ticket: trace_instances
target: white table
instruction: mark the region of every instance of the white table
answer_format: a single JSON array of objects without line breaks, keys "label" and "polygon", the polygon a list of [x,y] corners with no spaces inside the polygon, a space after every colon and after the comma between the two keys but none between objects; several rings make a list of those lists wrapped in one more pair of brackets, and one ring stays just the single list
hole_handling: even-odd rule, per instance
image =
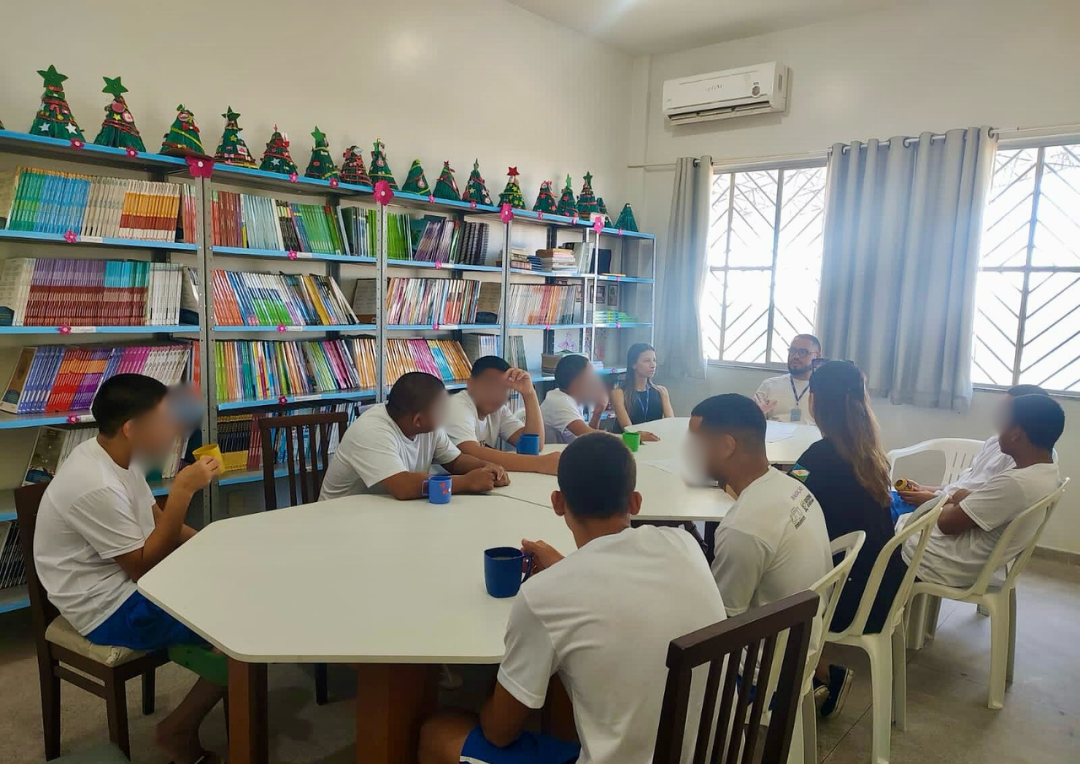
[{"label": "white table", "polygon": [[[689,417],[674,417],[649,422],[627,428],[632,431],[646,430],[662,438],[659,442],[643,443],[638,451],[638,461],[672,463],[683,459],[682,450],[688,434]],[[822,437],[819,429],[815,425],[767,421],[766,449],[770,464],[793,465],[806,449]]]}]

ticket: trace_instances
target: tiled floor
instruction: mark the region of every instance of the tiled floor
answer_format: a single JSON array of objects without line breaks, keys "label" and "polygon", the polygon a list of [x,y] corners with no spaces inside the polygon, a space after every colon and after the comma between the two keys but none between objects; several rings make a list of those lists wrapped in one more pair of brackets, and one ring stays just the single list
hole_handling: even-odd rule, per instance
[{"label": "tiled floor", "polygon": [[[927,762],[1016,764],[1080,763],[1080,568],[1037,559],[1021,581],[1015,682],[1008,688],[1004,711],[986,709],[989,658],[989,623],[970,607],[943,603],[937,638],[917,654],[908,653],[908,731],[892,733],[892,763]],[[343,764],[353,761],[353,673],[346,667],[331,668],[331,692],[336,701],[320,709],[313,704],[313,683],[309,669],[280,665],[270,669],[272,762]],[[27,613],[0,615],[0,763],[29,764],[43,760],[36,669]],[[818,725],[819,755],[826,764],[867,763],[870,759],[871,715],[868,664],[860,651],[830,650],[831,658],[856,668],[856,683],[840,716]],[[63,706],[65,752],[107,740],[103,702],[66,684]],[[140,716],[138,683],[132,683],[129,692],[133,761],[154,764],[167,761],[150,745],[153,726],[163,710],[151,717]],[[158,671],[158,709],[170,709],[190,684],[190,675],[173,665]],[[490,669],[475,668],[465,671],[466,687],[445,699],[457,705],[472,705],[487,692],[494,675]],[[204,728],[204,743],[224,751],[225,735],[222,714],[215,711]]]}]

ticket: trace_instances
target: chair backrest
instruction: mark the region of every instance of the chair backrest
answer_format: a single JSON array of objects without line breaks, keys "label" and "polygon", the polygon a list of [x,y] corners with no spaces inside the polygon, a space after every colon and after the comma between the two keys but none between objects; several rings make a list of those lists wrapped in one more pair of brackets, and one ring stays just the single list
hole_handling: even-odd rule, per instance
[{"label": "chair backrest", "polygon": [[940,438],[927,440],[906,448],[896,449],[888,452],[891,476],[894,481],[898,477],[895,473],[896,462],[902,458],[925,452],[941,452],[945,460],[945,466],[940,485],[948,485],[957,479],[969,467],[985,441],[957,438]]},{"label": "chair backrest", "polygon": [[[730,742],[724,764],[752,762],[763,713],[770,704],[770,694],[756,690],[752,678],[757,670],[757,685],[767,686],[775,661],[780,634],[789,634],[782,653],[776,691],[771,700],[772,713],[765,739],[762,762],[785,762],[790,745],[814,619],[818,616],[819,595],[807,590],[671,641],[667,657],[668,672],[652,764],[678,764],[682,759],[694,668],[709,665],[693,749],[693,764],[703,764],[712,748],[711,762],[718,762]],[[719,716],[716,702],[720,693]]]},{"label": "chair backrest", "polygon": [[[904,606],[914,582],[919,565],[933,529],[948,498],[942,494],[928,510],[920,514],[918,510],[901,530],[884,545],[875,562],[867,581],[856,614],[847,628],[838,634],[828,630],[826,640],[835,641],[852,634],[863,634],[867,620],[893,555],[908,539],[917,534],[919,538],[901,584],[896,593],[885,620],[885,628],[889,630],[899,608]],[[827,630],[831,622],[826,622]]]},{"label": "chair backrest", "polygon": [[25,568],[32,620],[36,641],[43,642],[46,628],[60,613],[51,602],[37,575],[34,554],[34,541],[37,516],[41,499],[47,487],[46,483],[38,483],[14,489],[14,499],[20,535],[19,540]]},{"label": "chair backrest", "polygon": [[275,431],[280,430],[285,440],[285,451],[289,489],[289,506],[317,501],[330,457],[329,449],[335,435],[335,427],[339,437],[343,434],[348,422],[348,415],[345,411],[315,414],[263,417],[258,420],[262,447],[263,475],[265,509],[278,509],[274,461],[276,454],[274,443]]}]

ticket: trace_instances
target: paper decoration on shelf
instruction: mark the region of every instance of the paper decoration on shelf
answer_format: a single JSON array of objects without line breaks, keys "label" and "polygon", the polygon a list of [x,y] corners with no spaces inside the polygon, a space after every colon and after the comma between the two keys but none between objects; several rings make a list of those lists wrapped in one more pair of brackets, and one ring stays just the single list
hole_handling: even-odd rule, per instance
[{"label": "paper decoration on shelf", "polygon": [[473,168],[468,180],[465,191],[462,196],[462,201],[490,206],[492,202],[483,178],[480,173],[478,159],[475,159]]},{"label": "paper decoration on shelf", "polygon": [[567,175],[566,182],[557,205],[556,212],[560,215],[572,217],[577,215],[577,208],[574,194],[572,190],[572,180],[570,175]]},{"label": "paper decoration on shelf", "polygon": [[223,134],[215,155],[215,159],[231,165],[245,167],[253,169],[257,166],[247,146],[240,134],[242,130],[238,124],[239,113],[234,112],[229,105],[227,111],[221,115],[226,121]]},{"label": "paper decoration on shelf", "polygon": [[510,223],[514,218],[513,206],[509,202],[501,204],[500,213],[500,220],[504,223]]},{"label": "paper decoration on shelf", "polygon": [[372,180],[368,175],[361,151],[358,146],[352,145],[343,154],[344,161],[339,174],[341,181],[351,184],[372,186]]},{"label": "paper decoration on shelf", "polygon": [[47,70],[39,70],[38,74],[42,76],[45,88],[40,106],[29,132],[33,135],[83,142],[85,139],[67,104],[63,83],[68,77],[56,71],[56,67],[51,64]]},{"label": "paper decoration on shelf", "polygon": [[3,124],[1,119],[0,122],[0,130],[1,130],[5,129]]},{"label": "paper decoration on shelf", "polygon": [[457,185],[453,170],[450,166],[449,160],[445,160],[444,165],[434,188],[433,196],[440,199],[456,201],[460,200],[460,192]]},{"label": "paper decoration on shelf", "polygon": [[374,196],[377,202],[385,206],[391,203],[394,197],[394,190],[386,180],[377,180],[374,185]]},{"label": "paper decoration on shelf", "polygon": [[532,209],[533,211],[543,213],[556,213],[557,204],[552,189],[552,181],[548,180],[542,182],[540,190]]},{"label": "paper decoration on shelf", "polygon": [[583,179],[583,185],[577,201],[577,210],[581,218],[587,220],[591,220],[593,214],[598,212],[598,207],[592,187],[592,177],[591,172],[587,171]]},{"label": "paper decoration on shelf", "polygon": [[602,197],[597,197],[596,201],[597,203],[597,212],[603,219],[605,227],[614,227],[608,213],[606,206]]},{"label": "paper decoration on shelf", "polygon": [[329,151],[325,134],[316,126],[311,134],[315,141],[307,168],[305,172],[305,177],[324,180],[337,180],[339,176],[338,171]]},{"label": "paper decoration on shelf", "polygon": [[123,94],[129,91],[122,83],[120,77],[114,78],[103,77],[106,84],[102,91],[113,96],[112,100],[105,108],[105,117],[102,123],[100,132],[94,140],[95,145],[132,149],[137,152],[146,152],[145,147]]},{"label": "paper decoration on shelf", "polygon": [[638,228],[631,205],[626,203],[619,215],[614,227],[621,231],[638,232]]},{"label": "paper decoration on shelf", "polygon": [[422,195],[426,195],[429,191],[429,186],[426,180],[425,174],[419,159],[414,159],[402,188],[404,192]]},{"label": "paper decoration on shelf", "polygon": [[194,114],[181,103],[177,108],[178,113],[167,134],[164,136],[161,149],[159,153],[173,155],[206,155],[201,141],[200,131],[195,121]]},{"label": "paper decoration on shelf", "polygon": [[499,205],[507,204],[516,209],[525,209],[526,205],[521,190],[518,179],[519,173],[516,167],[512,166],[508,168],[508,180],[506,185],[499,198]]},{"label": "paper decoration on shelf", "polygon": [[291,156],[289,149],[290,144],[287,135],[280,132],[277,125],[275,125],[272,135],[266,146],[259,169],[263,171],[279,173],[285,175],[292,175],[297,173],[297,168]]},{"label": "paper decoration on shelf", "polygon": [[374,147],[371,153],[371,168],[370,177],[373,182],[385,181],[391,190],[398,190],[397,184],[389,167],[385,152],[385,145],[379,137],[374,143]]}]

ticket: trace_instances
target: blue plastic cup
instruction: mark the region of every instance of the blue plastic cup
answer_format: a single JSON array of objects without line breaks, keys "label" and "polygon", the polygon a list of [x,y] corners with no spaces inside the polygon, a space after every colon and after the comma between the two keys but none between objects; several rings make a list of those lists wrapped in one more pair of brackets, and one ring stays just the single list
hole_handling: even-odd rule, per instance
[{"label": "blue plastic cup", "polygon": [[423,481],[422,488],[422,494],[427,497],[429,502],[433,504],[446,504],[451,501],[452,493],[452,476],[448,475],[435,475]]},{"label": "blue plastic cup", "polygon": [[532,556],[512,547],[499,547],[484,550],[484,565],[485,583],[488,594],[496,598],[508,598],[516,595],[524,581],[528,579],[532,572]]},{"label": "blue plastic cup", "polygon": [[529,455],[538,455],[540,450],[539,441],[539,434],[523,433],[519,438],[516,448],[518,454]]}]

